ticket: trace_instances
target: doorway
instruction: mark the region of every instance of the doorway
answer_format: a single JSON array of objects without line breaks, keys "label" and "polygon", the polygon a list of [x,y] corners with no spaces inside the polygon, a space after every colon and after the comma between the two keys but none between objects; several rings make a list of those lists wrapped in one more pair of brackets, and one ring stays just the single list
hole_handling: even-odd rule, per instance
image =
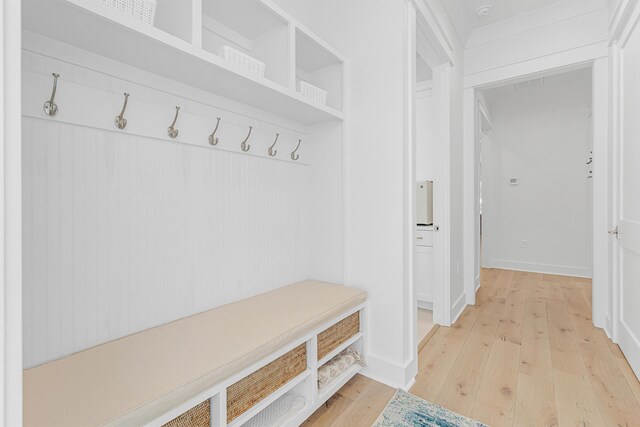
[{"label": "doorway", "polygon": [[[610,251],[607,232],[610,220],[610,203],[608,137],[608,74],[609,62],[607,58],[598,58],[589,62],[573,64],[568,56],[566,65],[551,69],[544,68],[542,64],[532,64],[529,74],[510,74],[512,70],[498,70],[479,79],[466,79],[465,84],[465,128],[464,159],[465,171],[471,172],[464,177],[464,238],[465,290],[468,304],[475,304],[476,290],[479,285],[480,264],[472,261],[480,254],[480,226],[479,222],[480,198],[476,176],[480,168],[480,150],[477,112],[479,100],[484,92],[514,84],[534,86],[541,77],[549,82],[565,78],[573,72],[588,72],[586,93],[590,98],[590,108],[586,109],[582,117],[589,135],[586,140],[591,143],[590,149],[579,160],[583,175],[580,179],[587,179],[589,203],[583,214],[592,216],[586,219],[591,229],[583,230],[585,241],[584,253],[590,262],[582,265],[568,264],[555,273],[567,275],[588,276],[592,276],[593,324],[597,327],[604,328],[607,335],[611,336],[611,320],[607,314],[611,299],[607,289],[611,272]],[[517,191],[519,174],[514,172],[507,182],[501,181],[505,188]],[[486,198],[483,194],[483,222],[482,226],[483,246],[486,251]],[[528,239],[521,237],[516,251],[525,251],[530,248]],[[516,178],[512,188],[510,178]],[[482,165],[485,170],[487,165],[485,160]]]},{"label": "doorway", "polygon": [[419,346],[423,346],[434,327],[433,314],[433,296],[435,276],[434,269],[434,181],[435,174],[434,165],[434,136],[433,131],[434,125],[433,102],[433,71],[421,55],[417,52],[416,57],[415,126],[415,219],[416,231],[414,281],[417,298],[417,322],[416,339]]},{"label": "doorway", "polygon": [[493,268],[592,279],[592,196],[593,160],[591,136],[591,68],[584,68],[571,71],[527,78],[478,91],[479,120],[478,127],[478,166],[477,171],[479,250],[482,268]]}]

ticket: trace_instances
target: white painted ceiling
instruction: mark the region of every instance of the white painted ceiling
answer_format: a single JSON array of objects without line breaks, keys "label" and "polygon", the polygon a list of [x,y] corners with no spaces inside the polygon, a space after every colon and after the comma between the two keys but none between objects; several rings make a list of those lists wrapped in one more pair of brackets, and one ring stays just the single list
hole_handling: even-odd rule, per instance
[{"label": "white painted ceiling", "polygon": [[[462,4],[472,28],[477,28],[486,25],[494,23],[501,20],[506,19],[543,7],[559,2],[564,0],[459,0]],[[476,14],[476,10],[482,5],[488,5],[492,6],[491,13],[487,16],[481,17]],[[445,0],[444,3],[451,14],[453,12],[450,9],[457,0]]]},{"label": "white painted ceiling", "polygon": [[534,77],[530,76],[526,76],[508,83],[483,90],[485,98],[489,104],[501,99],[507,99],[516,96],[520,93],[527,94],[533,93],[537,88],[550,87],[557,88],[570,85],[574,86],[578,85],[583,86],[585,92],[590,92],[592,75],[590,68],[578,68],[576,69],[562,72],[558,71],[553,71],[541,74]]}]

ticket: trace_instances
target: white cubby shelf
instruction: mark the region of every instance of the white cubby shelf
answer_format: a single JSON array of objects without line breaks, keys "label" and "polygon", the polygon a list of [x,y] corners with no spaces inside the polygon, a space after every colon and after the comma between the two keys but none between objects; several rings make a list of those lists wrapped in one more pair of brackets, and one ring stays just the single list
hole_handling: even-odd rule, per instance
[{"label": "white cubby shelf", "polygon": [[[153,25],[138,20],[107,5],[100,0],[23,0],[23,28],[85,50],[281,116],[307,125],[328,121],[345,119],[342,110],[344,60],[340,54],[268,0],[158,0]],[[250,73],[226,61],[217,54],[225,44],[250,56],[265,64],[265,76]],[[301,79],[328,92],[326,105],[306,99],[296,90]]]}]

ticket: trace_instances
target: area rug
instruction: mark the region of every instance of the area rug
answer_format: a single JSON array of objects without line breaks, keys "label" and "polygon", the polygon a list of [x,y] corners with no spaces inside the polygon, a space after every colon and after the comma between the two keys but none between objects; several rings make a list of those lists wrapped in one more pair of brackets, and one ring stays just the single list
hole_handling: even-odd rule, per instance
[{"label": "area rug", "polygon": [[484,424],[465,417],[410,394],[399,389],[392,399],[378,418],[372,427],[484,427],[489,427]]}]

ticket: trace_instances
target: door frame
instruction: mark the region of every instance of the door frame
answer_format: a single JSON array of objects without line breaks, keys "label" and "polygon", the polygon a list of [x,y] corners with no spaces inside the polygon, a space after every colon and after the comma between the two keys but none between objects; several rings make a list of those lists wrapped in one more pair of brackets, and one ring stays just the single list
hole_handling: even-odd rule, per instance
[{"label": "door frame", "polygon": [[450,287],[450,181],[449,173],[451,133],[450,125],[451,97],[451,84],[450,79],[453,63],[454,51],[443,29],[438,23],[436,15],[427,2],[419,0],[412,0],[408,3],[407,24],[405,100],[404,171],[404,224],[403,228],[404,264],[404,334],[406,367],[405,372],[405,388],[409,388],[418,372],[417,312],[418,306],[417,290],[414,281],[416,252],[415,181],[416,160],[415,149],[416,59],[416,53],[420,54],[431,68],[433,73],[434,139],[439,143],[434,145],[434,181],[439,182],[434,187],[434,221],[441,230],[434,233],[434,274],[438,279],[434,280],[433,295],[433,323],[449,326],[452,318]]},{"label": "door frame", "polygon": [[475,214],[479,200],[476,191],[475,177],[479,161],[477,153],[477,90],[511,82],[527,77],[538,77],[542,74],[590,67],[593,71],[592,83],[593,101],[593,120],[592,125],[594,165],[593,188],[593,221],[592,225],[593,243],[593,321],[595,326],[602,328],[611,336],[611,317],[609,313],[608,286],[611,269],[611,246],[607,239],[607,231],[611,222],[610,202],[611,186],[610,180],[611,160],[609,150],[609,50],[606,41],[595,45],[589,49],[564,52],[501,67],[481,73],[465,77],[464,100],[464,134],[463,157],[465,175],[463,179],[464,195],[464,212],[472,212],[464,216],[463,239],[466,250],[464,254],[464,284],[467,302],[475,303],[476,279],[482,266],[474,267],[474,259],[480,248],[480,237],[476,222]]},{"label": "door frame", "polygon": [[[620,162],[620,158],[623,141],[624,112],[623,97],[624,92],[623,88],[624,78],[622,65],[624,60],[623,50],[634,31],[640,31],[640,3],[629,0],[619,0],[611,22],[610,56],[611,60],[611,130],[610,134],[611,138],[610,156],[612,160],[611,177],[612,190],[611,199],[611,217],[610,230],[621,224],[622,204],[620,173],[622,166]],[[622,318],[621,299],[622,295],[621,284],[621,245],[617,239],[610,237],[609,244],[611,251],[611,273],[609,277],[612,285],[610,291],[610,304],[612,340],[620,345],[623,350],[630,345],[639,348],[640,344],[637,337],[627,329]],[[636,375],[640,374],[637,369],[640,364],[636,354],[625,354]],[[621,230],[625,233],[624,226]]]},{"label": "door frame", "polygon": [[2,369],[0,376],[3,394],[0,400],[0,422],[4,425],[22,425],[22,251],[21,135],[21,0],[9,0],[0,3],[0,32],[3,36],[2,49],[0,53],[0,100],[0,131],[3,141],[3,147],[0,151],[1,183],[0,187],[2,210],[0,221],[0,232],[3,236],[3,241],[0,258],[0,271],[2,279],[2,289],[0,293],[0,325]]},{"label": "door frame", "polygon": [[[464,211],[475,213],[477,198],[475,187],[475,174],[478,167],[476,124],[477,118],[476,92],[480,89],[503,84],[527,77],[536,77],[551,72],[559,72],[582,68],[592,68],[593,116],[592,128],[594,157],[593,196],[593,220],[592,224],[593,244],[593,289],[593,321],[595,326],[602,328],[611,336],[610,319],[607,315],[609,278],[611,274],[610,249],[607,238],[607,231],[611,223],[610,202],[609,198],[612,189],[610,181],[611,159],[609,150],[609,50],[606,41],[585,50],[568,51],[501,67],[465,78],[464,99],[465,115],[463,155],[464,169]],[[476,237],[479,233],[474,214],[464,216],[463,239],[465,248],[464,259],[465,270],[464,284],[467,301],[475,301],[475,279],[479,272],[480,266],[474,267],[474,260],[479,250]]]}]

